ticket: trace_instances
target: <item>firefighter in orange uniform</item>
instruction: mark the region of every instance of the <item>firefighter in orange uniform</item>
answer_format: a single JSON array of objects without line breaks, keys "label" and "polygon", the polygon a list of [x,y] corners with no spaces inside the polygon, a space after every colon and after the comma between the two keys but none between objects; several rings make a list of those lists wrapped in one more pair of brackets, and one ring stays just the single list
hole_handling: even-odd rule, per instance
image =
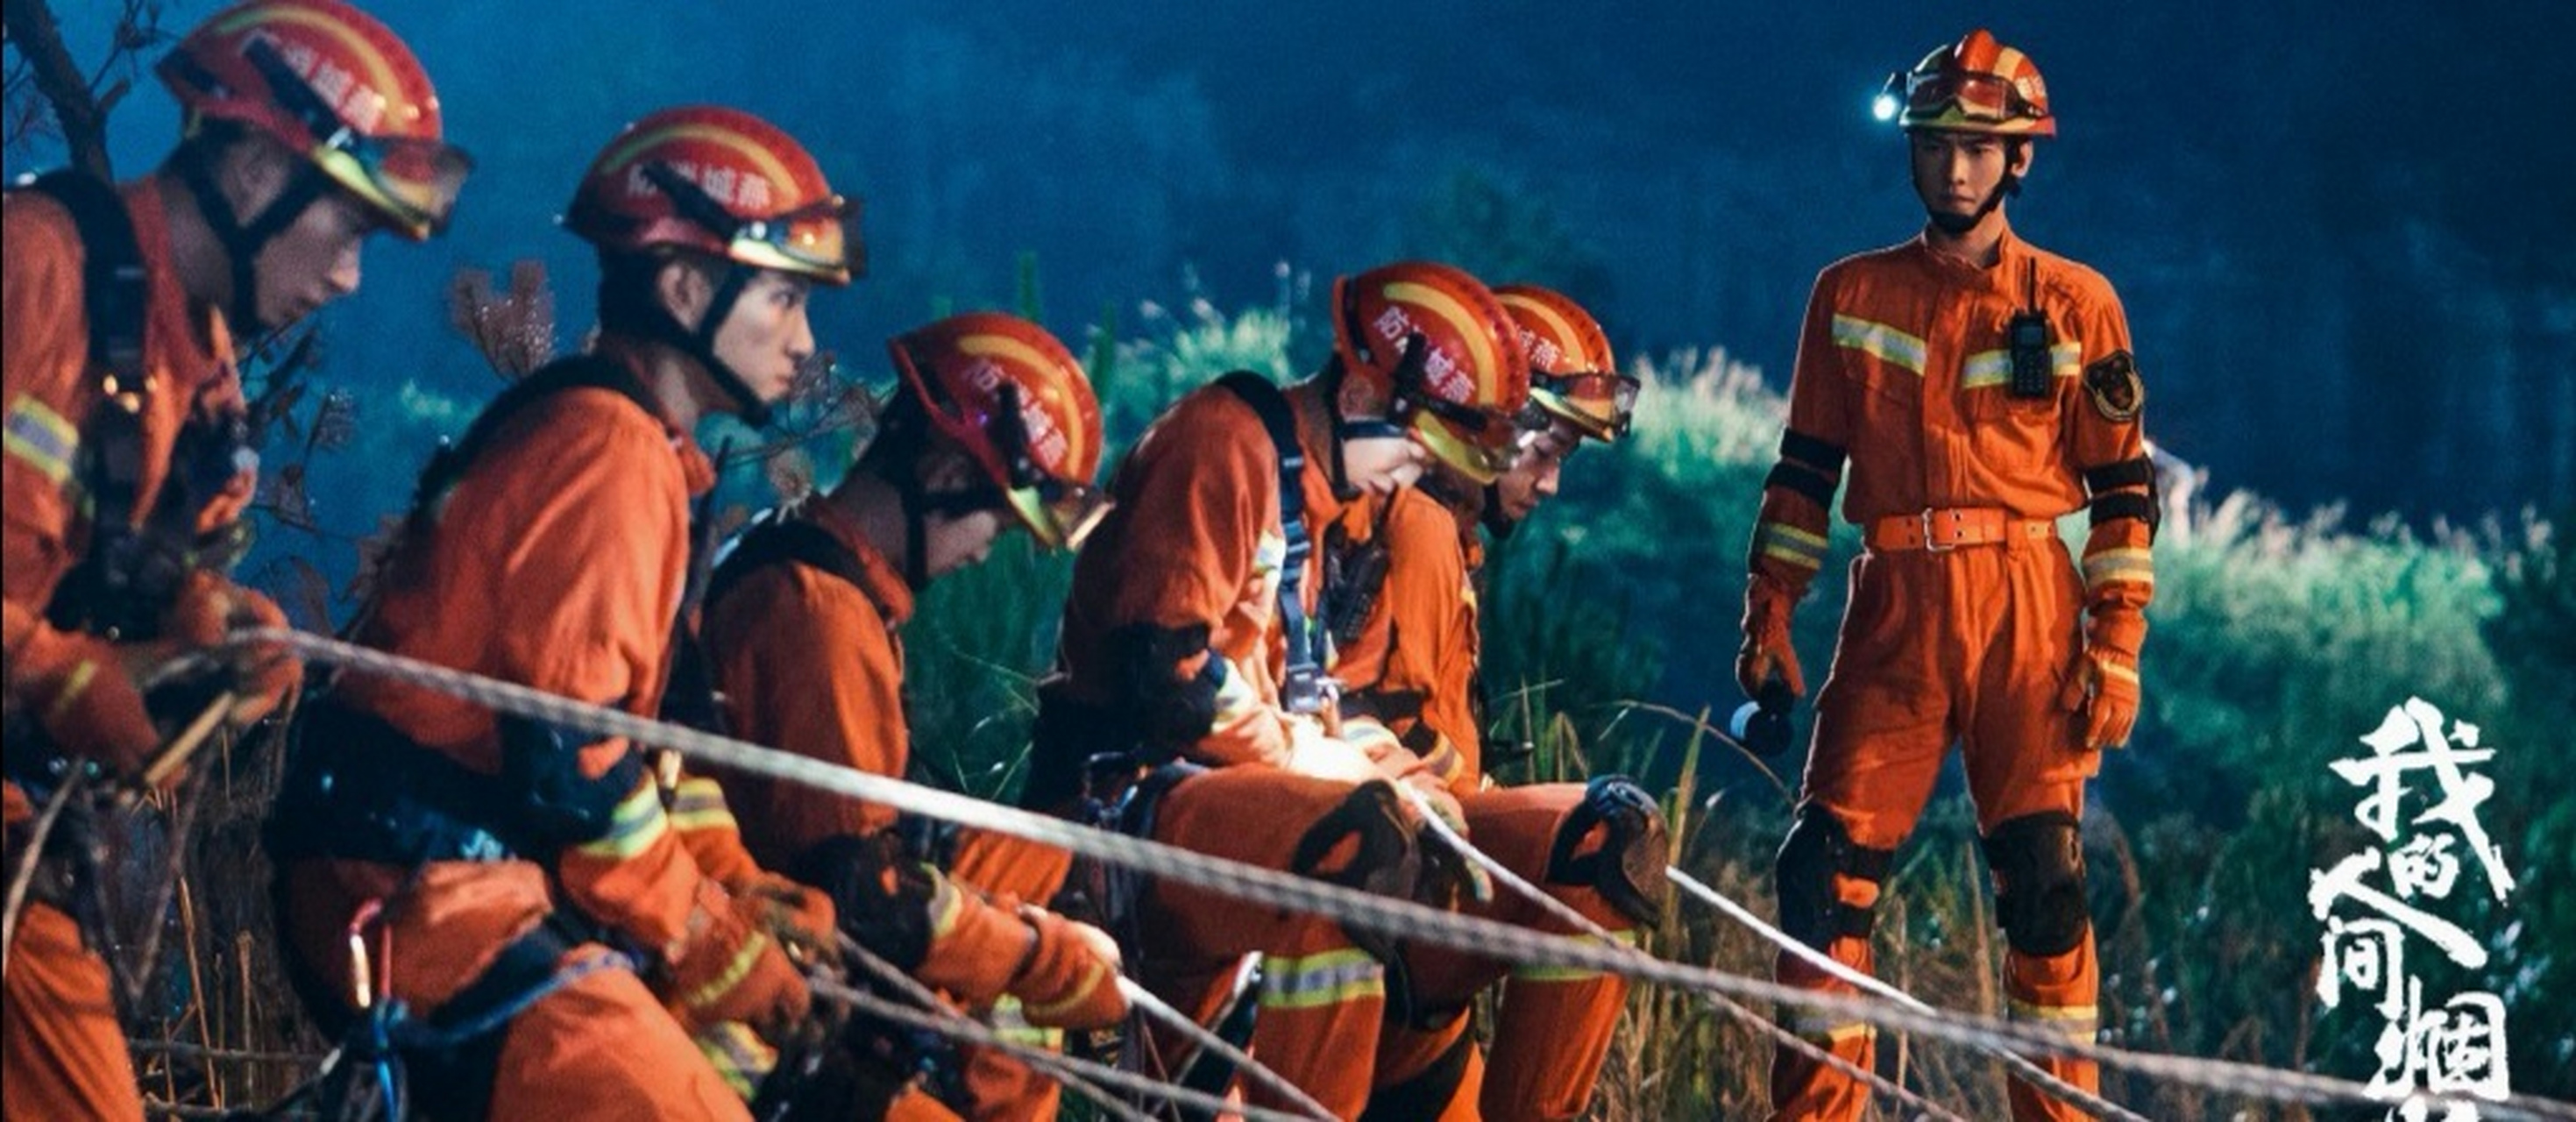
[{"label": "firefighter in orange uniform", "polygon": [[[1617,371],[1605,336],[1587,312],[1557,292],[1533,286],[1504,286],[1494,292],[1514,319],[1531,365],[1531,399],[1513,466],[1486,487],[1443,474],[1421,488],[1355,504],[1336,528],[1336,581],[1328,597],[1348,711],[1370,712],[1388,725],[1463,804],[1470,841],[1596,924],[1626,939],[1660,912],[1668,833],[1654,801],[1625,777],[1497,789],[1484,774],[1477,663],[1480,649],[1476,588],[1482,557],[1479,523],[1503,535],[1555,492],[1561,463],[1586,438],[1608,442],[1625,433],[1638,386]],[[1407,950],[1408,1000],[1393,1011],[1381,1045],[1370,1118],[1563,1119],[1579,1117],[1590,1097],[1627,992],[1625,979],[1599,972],[1510,966],[1432,947]],[[1522,897],[1500,894],[1465,908],[1472,914],[1564,934],[1577,929]],[[1489,1063],[1477,1055],[1466,1012],[1476,993],[1505,980]]]},{"label": "firefighter in orange uniform", "polygon": [[[1043,327],[1009,315],[981,312],[948,317],[889,341],[901,383],[866,451],[839,486],[796,509],[764,515],[734,545],[710,582],[704,634],[735,734],[876,774],[903,778],[910,758],[899,630],[929,582],[983,559],[1002,530],[1021,524],[1046,549],[1073,545],[1098,509],[1092,482],[1102,455],[1101,413],[1077,362]],[[1008,838],[967,831],[946,871],[900,836],[893,809],[730,772],[719,774],[754,859],[831,891],[850,935],[865,947],[973,1006],[1000,1005],[1002,1018],[1041,1027],[1103,1027],[1125,1016],[1116,948],[1106,933],[1035,907],[1061,886],[1070,855]],[[963,1113],[976,1118],[1052,1118],[1058,1089],[1008,1058],[970,1049],[962,1065]],[[913,1076],[905,1069],[873,1072],[882,1098]]]},{"label": "firefighter in orange uniform", "polygon": [[[291,966],[308,1004],[327,1025],[371,1020],[396,1043],[413,1100],[440,1118],[745,1118],[745,1102],[699,1049],[723,1042],[717,1026],[740,1023],[775,1034],[806,1016],[810,994],[793,952],[829,950],[830,905],[772,891],[729,891],[727,871],[703,869],[672,828],[657,779],[629,742],[513,716],[386,678],[349,674],[308,710],[270,832]],[[686,107],[649,114],[613,138],[585,174],[564,221],[599,252],[601,329],[593,352],[553,363],[505,391],[429,469],[357,637],[373,647],[647,715],[661,703],[692,556],[691,499],[713,484],[713,467],[689,435],[704,414],[724,411],[759,425],[814,349],[805,309],[812,286],[847,284],[857,255],[841,200],[797,141],[757,118],[728,108]]]},{"label": "firefighter in orange uniform", "polygon": [[[1912,829],[1951,741],[1960,742],[2008,947],[2005,971],[2012,1015],[2089,1043],[2097,1028],[2097,971],[2078,828],[2085,780],[2099,769],[2101,749],[2125,743],[2139,708],[2138,658],[2153,581],[2149,550],[2155,511],[2139,418],[2143,395],[2121,306],[2109,284],[2091,269],[2018,240],[2003,209],[2030,167],[2035,141],[2057,131],[2044,86],[2031,59],[1978,29],[1891,79],[1880,109],[1907,133],[1914,187],[1930,218],[1919,238],[1835,263],[1818,278],[1801,338],[1781,459],[1767,481],[1753,544],[1738,682],[1753,697],[1774,681],[1803,694],[1789,618],[1825,555],[1830,502],[1850,467],[1841,511],[1864,535],[1831,675],[1819,692],[1800,808],[1777,862],[1782,927],[1854,968],[1869,969],[1872,912],[1895,849]],[[1867,1091],[1827,1067],[1782,1050],[1774,1057],[1773,1098],[1777,1118],[1857,1118]],[[1802,1014],[1799,1031],[1866,1068],[1875,1043],[1868,1026]],[[2010,1091],[2016,1118],[2074,1118],[2073,1110],[2016,1079]],[[1779,958],[1782,982],[1819,991],[1848,989],[1793,956]],[[2057,535],[2057,519],[2090,507],[2080,570]],[[2079,1088],[2098,1084],[2093,1064],[2062,1058],[2044,1065]]]},{"label": "firefighter in orange uniform", "polygon": [[[236,521],[256,482],[232,340],[287,324],[359,286],[361,241],[378,229],[420,241],[443,225],[467,162],[443,141],[437,99],[413,54],[378,22],[333,0],[256,0],[220,12],[190,33],[157,68],[186,113],[185,138],[156,173],[121,187],[75,172],[55,172],[7,195],[5,222],[5,423],[0,469],[0,557],[6,557],[0,647],[5,647],[8,869],[31,840],[33,811],[77,773],[123,781],[141,777],[169,727],[226,703],[236,725],[265,716],[300,676],[284,651],[232,649],[213,676],[162,688],[151,681],[168,659],[217,643],[233,627],[285,625],[274,604],[223,579],[244,541]],[[70,797],[52,831],[7,957],[6,998],[0,1000],[0,1117],[135,1119],[142,1111],[96,930],[80,920],[98,892],[85,873],[90,800]]]},{"label": "firefighter in orange uniform", "polygon": [[[1063,811],[1122,789],[1121,827],[1192,849],[1389,893],[1417,890],[1415,820],[1388,780],[1418,783],[1456,814],[1454,800],[1374,721],[1337,722],[1327,681],[1328,643],[1315,616],[1322,579],[1316,538],[1348,501],[1410,485],[1431,456],[1490,476],[1504,464],[1528,377],[1506,315],[1480,282],[1448,266],[1408,261],[1344,278],[1334,286],[1335,354],[1319,376],[1283,389],[1242,373],[1187,395],[1157,421],[1113,477],[1114,507],[1078,557],[1060,639],[1058,672],[1043,685],[1027,801]],[[1110,896],[1141,901],[1112,920],[1141,979],[1203,1022],[1236,1026],[1248,1012],[1255,1055],[1345,1118],[1363,1109],[1385,995],[1382,946],[1326,920],[1302,917],[1165,882],[1118,877]],[[1218,1086],[1226,1073],[1216,1061],[1195,1062],[1179,1042],[1149,1039],[1148,1068]],[[1229,993],[1244,955],[1265,955],[1257,997]],[[1279,1105],[1260,1085],[1245,1086],[1253,1102]]]}]

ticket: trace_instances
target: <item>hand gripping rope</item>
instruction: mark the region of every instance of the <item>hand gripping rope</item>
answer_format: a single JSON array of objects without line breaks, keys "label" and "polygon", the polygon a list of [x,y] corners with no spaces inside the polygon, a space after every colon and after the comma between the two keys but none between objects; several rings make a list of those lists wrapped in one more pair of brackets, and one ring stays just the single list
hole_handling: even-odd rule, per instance
[{"label": "hand gripping rope", "polygon": [[[274,643],[287,646],[309,661],[385,676],[510,713],[674,750],[685,757],[1039,843],[1271,906],[1314,914],[1388,935],[1523,963],[1618,973],[1639,981],[1748,1000],[1778,1003],[1871,1023],[1884,1030],[2029,1056],[2071,1055],[2112,1067],[2227,1094],[2290,1102],[2390,1105],[2359,1082],[2230,1061],[2150,1053],[2075,1041],[2039,1029],[1963,1012],[1928,1013],[1880,998],[1802,990],[1747,976],[1669,962],[1580,938],[1554,935],[1432,908],[1131,837],[658,721],[289,629],[249,629],[232,633],[236,644]],[[2518,1094],[2499,1101],[2419,1094],[2411,1102],[2475,1107],[2496,1118],[2576,1119],[2576,1106]]]}]

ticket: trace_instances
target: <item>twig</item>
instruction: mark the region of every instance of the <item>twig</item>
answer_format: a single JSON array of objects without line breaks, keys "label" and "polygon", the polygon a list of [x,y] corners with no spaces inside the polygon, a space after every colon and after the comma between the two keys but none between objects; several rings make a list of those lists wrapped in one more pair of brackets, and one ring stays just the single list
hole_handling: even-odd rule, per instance
[{"label": "twig", "polygon": [[47,802],[29,833],[8,885],[4,914],[0,914],[0,979],[5,979],[7,966],[14,957],[14,945],[18,922],[25,906],[34,875],[49,836],[64,808],[84,785],[88,774],[82,769],[74,769]]},{"label": "twig", "polygon": [[1778,793],[1785,805],[1794,803],[1792,792],[1761,756],[1753,752],[1725,730],[1706,720],[1707,710],[1696,716],[1668,706],[1644,701],[1630,700],[1618,703],[1620,708],[1665,717],[1701,733],[1710,735],[1735,750],[1767,779]]}]

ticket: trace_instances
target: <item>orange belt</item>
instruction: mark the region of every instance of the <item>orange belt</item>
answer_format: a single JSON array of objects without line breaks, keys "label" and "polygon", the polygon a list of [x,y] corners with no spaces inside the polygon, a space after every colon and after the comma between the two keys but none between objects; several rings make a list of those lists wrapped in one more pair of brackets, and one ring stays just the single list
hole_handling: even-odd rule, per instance
[{"label": "orange belt", "polygon": [[2001,508],[1935,508],[1907,514],[1885,516],[1872,521],[1865,539],[1868,549],[1878,552],[1921,550],[1940,552],[1962,547],[2052,538],[2055,533],[2055,520],[2017,518]]}]

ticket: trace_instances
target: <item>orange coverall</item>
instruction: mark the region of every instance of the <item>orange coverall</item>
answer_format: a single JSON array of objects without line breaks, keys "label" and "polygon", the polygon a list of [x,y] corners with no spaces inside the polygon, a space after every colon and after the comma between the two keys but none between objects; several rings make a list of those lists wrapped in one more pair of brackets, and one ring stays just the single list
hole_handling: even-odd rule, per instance
[{"label": "orange coverall", "polygon": [[[1334,671],[1350,698],[1374,704],[1389,727],[1461,799],[1471,843],[1613,933],[1632,938],[1637,921],[1615,908],[1590,885],[1552,883],[1547,875],[1552,843],[1585,796],[1585,785],[1568,782],[1488,789],[1481,767],[1481,738],[1472,697],[1481,643],[1472,559],[1482,561],[1478,530],[1425,492],[1409,489],[1355,503],[1339,523],[1353,546],[1382,534],[1388,558],[1384,586],[1355,639],[1339,651]],[[1518,968],[1440,948],[1407,948],[1406,961],[1416,1007],[1412,1024],[1389,1024],[1381,1040],[1375,1085],[1382,1101],[1430,1071],[1452,1047],[1466,1048],[1462,1077],[1437,1118],[1568,1119],[1580,1116],[1590,1097],[1629,988],[1619,975],[1550,967]],[[1490,903],[1461,902],[1466,913],[1555,933],[1573,933],[1572,926],[1498,884]],[[1465,1011],[1476,992],[1506,979],[1489,1062],[1476,1056]],[[1405,1097],[1406,1106],[1427,1112],[1427,1105]]]},{"label": "orange coverall", "polygon": [[[1119,697],[1122,667],[1112,634],[1132,626],[1209,628],[1208,657],[1223,659],[1225,679],[1209,726],[1185,755],[1213,769],[1180,782],[1161,798],[1152,836],[1157,840],[1276,869],[1289,869],[1306,831],[1353,796],[1354,781],[1286,771],[1301,721],[1280,707],[1287,642],[1277,612],[1285,540],[1279,519],[1280,470],[1270,437],[1254,410],[1226,389],[1210,385],[1185,396],[1160,418],[1120,467],[1112,484],[1116,505],[1078,555],[1060,637],[1058,689],[1083,706],[1107,708]],[[1356,1116],[1365,1103],[1384,1002],[1383,967],[1334,923],[1157,880],[1144,901],[1143,944],[1128,961],[1146,985],[1205,1023],[1223,1003],[1237,960],[1254,951],[1268,956],[1253,1041],[1257,1057],[1341,1116]],[[1342,510],[1319,457],[1309,452],[1301,480],[1307,521],[1317,534]],[[1333,448],[1324,402],[1313,383],[1287,388],[1306,450]],[[1040,805],[1059,803],[1073,792],[1037,789],[1047,774],[1076,774],[1081,760],[1035,759],[1031,800]],[[1309,556],[1301,591],[1310,613],[1321,589],[1320,556]],[[1260,1105],[1286,1106],[1255,1083],[1246,1096]],[[1062,752],[1041,738],[1038,753]],[[1180,672],[1197,672],[1195,656]]]},{"label": "orange coverall", "polygon": [[[679,992],[659,997],[628,969],[593,969],[535,1002],[505,1028],[491,1102],[492,1119],[748,1118],[747,1110],[672,1013],[706,996],[723,1001],[728,980],[789,970],[778,946],[735,915],[730,895],[681,845],[650,772],[619,802],[608,834],[561,850],[552,860],[432,861],[413,869],[346,859],[302,859],[284,870],[286,934],[310,971],[330,984],[349,978],[348,933],[362,905],[382,900],[382,992],[427,1016],[489,966],[502,949],[558,908],[572,907],[670,968]],[[359,639],[379,649],[650,715],[657,710],[689,555],[689,500],[713,485],[713,467],[688,436],[612,389],[576,388],[550,395],[509,419],[455,484],[429,533],[389,560],[378,608]],[[389,679],[348,674],[335,699],[476,772],[500,769],[496,719],[486,708]],[[581,748],[581,775],[603,776],[633,749],[619,738]],[[609,953],[588,942],[566,953],[567,965]],[[710,1007],[706,1022],[736,1019]]]},{"label": "orange coverall", "polygon": [[[901,696],[903,664],[899,630],[914,610],[914,594],[897,570],[837,505],[814,500],[795,514],[827,532],[858,559],[866,588],[801,563],[780,563],[757,568],[708,606],[704,633],[731,727],[738,736],[881,775],[903,778],[908,769],[910,735]],[[975,891],[955,893],[956,910],[934,936],[917,976],[973,1005],[1008,1002],[1001,988],[1024,953],[1029,927],[1010,907],[1013,900],[1045,901],[1061,887],[1071,855],[1017,839],[968,831],[960,840],[948,880],[1004,899],[988,900]],[[750,853],[768,868],[792,868],[798,856],[828,838],[874,834],[894,827],[894,810],[741,773],[721,772],[726,799],[739,812]],[[1006,1055],[968,1048],[963,1055],[969,1116],[980,1119],[1052,1118],[1061,1088]]]},{"label": "orange coverall", "polygon": [[[81,434],[99,400],[98,374],[90,368],[82,270],[86,256],[71,217],[59,203],[35,192],[12,191],[1,211],[0,314],[5,316],[0,376],[5,407],[5,453],[0,455],[0,558],[5,564],[5,594],[0,594],[0,649],[7,651],[6,688],[13,707],[26,698],[31,650],[66,638],[43,618],[56,586],[89,548],[90,529],[76,463]],[[64,911],[31,898],[21,918],[0,1004],[0,1117],[49,1119],[134,1118],[143,1110],[103,961]],[[169,475],[174,440],[185,419],[243,409],[231,344],[219,311],[188,300],[170,262],[170,234],[155,190],[148,182],[121,187],[147,278],[144,368],[159,387],[143,420],[143,468],[135,515],[149,511]],[[33,815],[28,795],[14,782],[5,786],[5,817],[12,834]],[[231,522],[251,491],[244,477],[233,500],[209,512],[203,531]]]},{"label": "orange coverall", "polygon": [[[1830,675],[1817,697],[1813,749],[1804,775],[1801,813],[1829,816],[1854,846],[1883,855],[1908,837],[1951,742],[1960,741],[1981,832],[2056,819],[2067,844],[2100,755],[2083,747],[2083,719],[2062,689],[2080,665],[2089,613],[2092,640],[2135,655],[2153,586],[2142,435],[2132,396],[2126,410],[2107,407],[2091,389],[2097,374],[2135,386],[2126,319],[2110,284],[2085,266],[2005,236],[1992,269],[1932,252],[1921,239],[1836,262],[1818,277],[1795,365],[1783,462],[1766,487],[1750,559],[1757,598],[1771,587],[1794,602],[1821,565],[1829,526],[1826,506],[1844,453],[1851,467],[1842,515],[1863,529],[1868,548],[1851,566],[1850,597]],[[2007,950],[2005,972],[2012,1014],[2090,1041],[2097,1027],[2095,950],[2088,924],[2063,954]],[[1858,1118],[1868,1093],[1848,1077],[1784,1051],[1774,1059],[1773,1098],[1778,1118]],[[2010,395],[2007,325],[2034,294],[2051,327],[2051,391],[2033,400]],[[1806,1016],[1793,1027],[1866,1068],[1875,1042],[1867,1027]],[[1834,869],[1826,899],[1863,911],[1876,903],[1875,877]],[[2054,525],[2091,501],[2094,511],[2080,575]],[[1775,968],[1784,984],[1839,992],[1848,988],[1784,953]],[[2076,1116],[2016,1079],[2011,1088],[2016,1118]],[[1826,940],[1834,958],[1866,971],[1872,962],[1869,940],[1846,929]],[[2099,1083],[2092,1063],[2048,1060],[2052,1073],[2088,1089]],[[1784,858],[1782,896],[1822,887],[1796,884]],[[2073,868],[2080,908],[2080,849]]]}]

